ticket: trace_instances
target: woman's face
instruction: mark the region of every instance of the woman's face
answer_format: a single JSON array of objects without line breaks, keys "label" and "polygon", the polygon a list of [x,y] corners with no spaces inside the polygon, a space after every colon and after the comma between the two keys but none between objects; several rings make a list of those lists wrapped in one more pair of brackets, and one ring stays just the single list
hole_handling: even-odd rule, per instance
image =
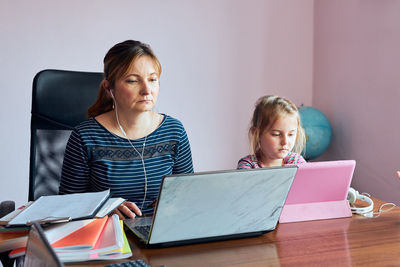
[{"label": "woman's face", "polygon": [[135,60],[125,75],[115,81],[115,84],[113,92],[119,109],[122,111],[130,112],[128,111],[143,112],[150,111],[156,103],[159,91],[159,76],[156,70],[155,65],[151,57],[147,56],[141,56]]},{"label": "woman's face", "polygon": [[296,140],[298,124],[297,118],[293,115],[288,115],[284,116],[279,116],[278,118],[269,130],[265,130],[260,136],[259,140],[260,144],[261,155],[262,161],[268,162],[283,159],[293,148],[295,144]]}]

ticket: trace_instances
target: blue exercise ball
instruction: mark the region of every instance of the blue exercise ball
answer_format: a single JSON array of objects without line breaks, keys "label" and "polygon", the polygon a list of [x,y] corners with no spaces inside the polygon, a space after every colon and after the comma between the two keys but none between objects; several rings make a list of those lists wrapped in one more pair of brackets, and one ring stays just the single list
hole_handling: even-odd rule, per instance
[{"label": "blue exercise ball", "polygon": [[313,159],[318,157],[323,154],[330,144],[332,135],[332,129],[329,121],[323,113],[317,109],[309,106],[301,106],[299,109],[302,125],[305,131],[306,137],[306,146],[302,153],[303,157],[307,160]]}]

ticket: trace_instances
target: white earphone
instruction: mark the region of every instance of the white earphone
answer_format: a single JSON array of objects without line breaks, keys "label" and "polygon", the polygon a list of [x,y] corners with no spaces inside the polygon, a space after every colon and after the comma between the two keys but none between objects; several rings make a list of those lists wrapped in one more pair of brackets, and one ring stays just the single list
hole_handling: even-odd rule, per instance
[{"label": "white earphone", "polygon": [[[120,129],[123,134],[123,135],[127,137],[127,134],[126,133],[119,122],[118,114],[116,110],[116,116],[118,125]],[[109,91],[113,100],[115,107],[117,107],[116,101],[111,88],[110,90],[109,90]]]},{"label": "white earphone", "polygon": [[[371,198],[365,195],[360,193],[354,189],[350,187],[348,191],[348,194],[347,199],[349,202],[351,209],[352,213],[363,215],[370,218],[370,214],[373,210],[374,204]],[[361,201],[369,203],[368,204],[368,206],[364,207],[355,207],[354,204],[357,199]]]},{"label": "white earphone", "polygon": [[147,136],[145,138],[143,144],[142,151],[140,154],[139,152],[133,145],[120,123],[118,113],[118,109],[116,101],[112,91],[112,89],[109,90],[115,106],[115,113],[118,126],[122,133],[125,137],[129,143],[130,145],[136,152],[139,156],[141,160],[143,168],[144,174],[144,178],[145,182],[144,187],[144,196],[141,207],[140,209],[143,210],[144,204],[146,200],[147,192],[147,176],[145,164],[144,159],[144,153]]}]

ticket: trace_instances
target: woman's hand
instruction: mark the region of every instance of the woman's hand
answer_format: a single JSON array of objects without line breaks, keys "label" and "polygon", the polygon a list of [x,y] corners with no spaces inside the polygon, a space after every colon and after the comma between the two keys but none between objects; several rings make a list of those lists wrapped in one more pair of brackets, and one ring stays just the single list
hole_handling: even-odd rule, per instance
[{"label": "woman's hand", "polygon": [[132,202],[127,201],[123,203],[118,207],[118,208],[114,210],[114,213],[118,215],[120,219],[125,219],[134,218],[137,216],[142,216],[142,214],[139,208]]}]

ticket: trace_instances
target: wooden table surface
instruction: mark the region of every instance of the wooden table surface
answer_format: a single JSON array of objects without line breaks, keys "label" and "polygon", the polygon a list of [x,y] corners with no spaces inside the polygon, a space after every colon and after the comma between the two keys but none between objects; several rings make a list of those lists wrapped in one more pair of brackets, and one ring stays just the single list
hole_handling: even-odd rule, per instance
[{"label": "wooden table surface", "polygon": [[[202,267],[211,266],[400,266],[400,208],[396,207],[390,211],[382,214],[376,218],[368,218],[358,215],[348,218],[324,220],[294,223],[279,224],[274,231],[258,237],[174,247],[166,248],[144,248],[129,231],[126,232],[130,242],[133,255],[131,259],[142,258],[153,266],[167,265],[167,267],[184,266],[198,266]],[[75,266],[86,266],[91,265],[104,266],[110,262],[101,262],[81,263],[71,264]],[[376,211],[383,202],[374,198]]]}]

